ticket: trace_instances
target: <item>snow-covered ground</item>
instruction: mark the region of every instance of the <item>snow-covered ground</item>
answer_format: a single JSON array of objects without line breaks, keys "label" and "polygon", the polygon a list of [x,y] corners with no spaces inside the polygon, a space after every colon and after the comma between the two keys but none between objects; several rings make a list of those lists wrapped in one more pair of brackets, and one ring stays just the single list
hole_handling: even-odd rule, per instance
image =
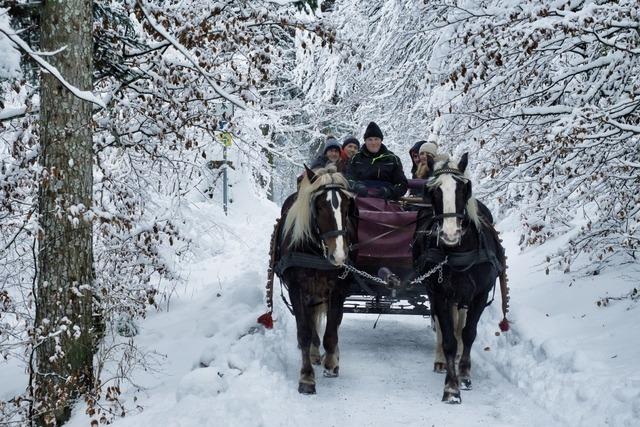
[{"label": "snow-covered ground", "polygon": [[[432,372],[435,339],[428,320],[415,316],[383,316],[374,330],[375,315],[346,315],[340,332],[341,363],[340,378],[325,378],[318,372],[317,396],[304,396],[297,393],[300,354],[296,347],[294,320],[276,294],[275,329],[267,330],[256,324],[256,318],[265,311],[264,292],[269,237],[279,208],[263,199],[238,197],[228,218],[211,204],[192,204],[187,208],[202,227],[191,232],[197,243],[194,260],[183,267],[188,280],[174,290],[168,309],[152,314],[139,324],[138,346],[153,353],[151,369],[134,371],[135,386],[124,387],[122,398],[130,414],[115,420],[115,426],[411,426],[440,425],[535,426],[541,425],[634,426],[640,418],[640,374],[636,368],[640,353],[638,327],[640,312],[637,305],[626,300],[599,307],[595,302],[605,296],[621,296],[637,285],[639,274],[633,267],[586,279],[552,272],[546,276],[540,266],[546,252],[561,241],[519,254],[517,222],[509,217],[499,224],[509,256],[512,330],[498,335],[499,295],[483,316],[472,356],[474,391],[463,391],[461,406],[440,403],[444,377]],[[87,426],[88,418],[79,407],[69,425]]]}]

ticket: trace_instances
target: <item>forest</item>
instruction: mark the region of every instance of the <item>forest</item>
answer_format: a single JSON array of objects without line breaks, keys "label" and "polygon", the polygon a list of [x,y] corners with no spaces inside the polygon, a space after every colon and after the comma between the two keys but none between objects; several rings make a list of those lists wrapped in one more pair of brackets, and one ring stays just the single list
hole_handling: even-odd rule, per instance
[{"label": "forest", "polygon": [[[321,151],[327,135],[361,137],[366,124],[375,120],[383,129],[386,143],[410,169],[409,147],[428,136],[454,157],[469,152],[474,191],[498,219],[509,218],[516,232],[513,249],[523,252],[545,249],[536,268],[548,276],[572,282],[622,271],[630,281],[623,285],[600,282],[598,307],[622,300],[629,323],[637,318],[637,261],[640,239],[640,6],[639,0],[421,0],[216,0],[4,0],[0,2],[0,372],[22,372],[0,396],[0,425],[63,425],[79,405],[93,425],[108,423],[126,414],[123,384],[135,384],[137,368],[154,366],[153,357],[136,342],[140,326],[152,314],[166,310],[195,273],[182,266],[208,255],[222,255],[249,222],[233,216],[252,202],[271,213],[296,187],[296,177]],[[268,243],[270,224],[253,239]],[[229,213],[221,199],[230,190]]]}]

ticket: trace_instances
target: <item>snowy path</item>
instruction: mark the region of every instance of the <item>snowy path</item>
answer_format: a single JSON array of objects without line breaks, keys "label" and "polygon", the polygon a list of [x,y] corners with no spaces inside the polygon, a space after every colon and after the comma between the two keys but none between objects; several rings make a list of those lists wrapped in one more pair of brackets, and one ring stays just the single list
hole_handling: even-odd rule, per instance
[{"label": "snowy path", "polygon": [[[474,391],[463,391],[462,405],[447,405],[441,402],[444,375],[432,373],[435,340],[429,320],[418,316],[382,316],[376,329],[372,328],[376,315],[346,315],[341,328],[341,369],[339,378],[324,378],[317,366],[317,394],[313,396],[300,395],[297,391],[299,356],[295,341],[295,322],[288,313],[282,313],[273,331],[259,330],[251,334],[225,333],[220,323],[212,320],[211,312],[228,319],[227,330],[246,331],[255,320],[253,313],[238,311],[238,307],[225,307],[225,299],[260,298],[259,292],[238,294],[240,287],[225,296],[225,292],[207,299],[176,305],[172,311],[152,317],[140,337],[143,344],[167,356],[160,372],[137,375],[146,391],[137,393],[137,403],[145,409],[117,421],[116,426],[210,426],[214,427],[337,426],[514,426],[565,425],[531,402],[526,393],[514,386],[492,366],[491,351],[482,351],[489,344],[480,337],[473,355]],[[81,416],[74,425],[87,425]],[[251,281],[251,275],[242,277]]]},{"label": "snowy path", "polygon": [[[474,390],[463,392],[463,405],[445,405],[441,401],[444,376],[432,372],[433,357],[435,341],[433,332],[429,328],[429,320],[416,316],[382,316],[376,329],[372,329],[376,316],[370,315],[346,315],[341,330],[341,377],[334,379],[319,377],[316,396],[301,396],[293,407],[292,412],[307,413],[310,419],[321,420],[317,425],[342,426],[348,425],[369,426],[390,426],[394,425],[413,426],[470,426],[474,425],[519,426],[558,425],[558,421],[551,419],[544,410],[531,403],[525,394],[511,384],[486,362],[476,357],[474,368]],[[298,359],[289,360],[288,378],[293,389],[297,382]]]}]

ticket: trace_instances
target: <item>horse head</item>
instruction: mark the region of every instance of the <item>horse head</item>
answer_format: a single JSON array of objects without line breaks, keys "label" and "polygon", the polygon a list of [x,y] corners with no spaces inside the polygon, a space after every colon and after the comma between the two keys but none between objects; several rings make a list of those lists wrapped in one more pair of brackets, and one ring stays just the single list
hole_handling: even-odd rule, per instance
[{"label": "horse head", "polygon": [[449,160],[436,163],[430,159],[429,168],[434,171],[433,176],[425,186],[424,198],[429,200],[433,208],[433,222],[438,225],[438,239],[444,246],[456,246],[460,244],[464,231],[463,222],[467,220],[478,221],[476,201],[472,197],[472,183],[465,174],[469,156],[465,152],[457,164]]},{"label": "horse head", "polygon": [[348,184],[345,178],[332,167],[318,170],[314,172],[305,166],[306,176],[301,184],[297,199],[288,214],[285,223],[285,233],[291,232],[290,246],[306,242],[310,242],[321,248],[328,261],[337,266],[343,265],[348,259],[350,243],[354,239],[355,201],[348,189]]}]

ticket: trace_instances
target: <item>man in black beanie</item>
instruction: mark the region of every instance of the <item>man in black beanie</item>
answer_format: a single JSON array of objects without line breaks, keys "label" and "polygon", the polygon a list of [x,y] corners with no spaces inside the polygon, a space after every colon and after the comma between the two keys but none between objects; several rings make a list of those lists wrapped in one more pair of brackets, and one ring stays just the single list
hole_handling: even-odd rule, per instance
[{"label": "man in black beanie", "polygon": [[370,122],[365,131],[364,136],[364,138],[365,142],[367,138],[372,137],[376,137],[380,139],[381,142],[384,138],[382,132],[378,125],[374,122]]},{"label": "man in black beanie", "polygon": [[405,194],[407,189],[407,180],[404,174],[400,159],[382,143],[383,133],[375,122],[370,122],[365,131],[364,137],[365,143],[358,153],[352,157],[347,167],[346,175],[354,192],[361,196],[370,196],[397,200]]}]

